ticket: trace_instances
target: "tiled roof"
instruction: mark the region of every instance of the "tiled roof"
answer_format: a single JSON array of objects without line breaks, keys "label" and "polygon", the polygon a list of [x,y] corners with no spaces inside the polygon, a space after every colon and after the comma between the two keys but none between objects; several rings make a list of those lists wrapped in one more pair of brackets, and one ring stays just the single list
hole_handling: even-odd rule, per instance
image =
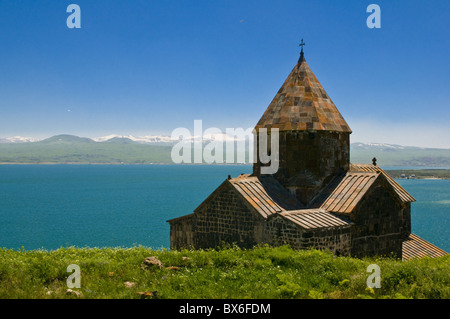
[{"label": "tiled roof", "polygon": [[379,176],[377,173],[363,172],[348,172],[341,177],[336,179],[340,183],[336,186],[332,185],[334,189],[329,197],[325,200],[321,206],[321,208],[326,209],[327,211],[339,213],[350,213],[356,206]]},{"label": "tiled roof", "polygon": [[349,226],[353,223],[343,218],[337,216],[323,209],[304,209],[300,210],[287,211],[279,214],[297,225],[307,230],[321,228],[323,228]]},{"label": "tiled roof", "polygon": [[315,131],[320,130],[344,132],[351,133],[351,130],[346,122],[311,70],[303,57],[301,57],[268,107],[254,129],[265,128],[277,128],[281,131],[289,131],[293,130],[308,131]]},{"label": "tiled roof", "polygon": [[370,164],[351,164],[350,167],[350,171],[353,172],[370,172],[381,173],[393,187],[393,188],[403,202],[414,202],[416,201],[414,197],[412,196],[402,187],[388,174],[382,169],[378,166]]},{"label": "tiled roof", "polygon": [[247,175],[242,175],[239,177],[228,180],[237,191],[244,197],[246,201],[256,209],[262,216],[266,218],[271,215],[285,210],[300,209],[304,206],[272,177],[259,177]]},{"label": "tiled roof", "polygon": [[402,260],[408,260],[414,258],[431,257],[435,258],[436,257],[441,257],[447,255],[448,253],[441,249],[428,242],[416,235],[411,233],[407,239],[403,242],[402,247]]}]

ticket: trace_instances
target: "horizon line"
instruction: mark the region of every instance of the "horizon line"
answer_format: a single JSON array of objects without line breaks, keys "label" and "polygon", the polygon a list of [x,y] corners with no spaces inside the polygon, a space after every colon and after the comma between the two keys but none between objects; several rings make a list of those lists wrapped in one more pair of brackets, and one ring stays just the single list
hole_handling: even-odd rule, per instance
[{"label": "horizon line", "polygon": [[[132,137],[138,139],[149,138],[153,137],[155,138],[162,137],[166,138],[166,137],[170,138],[170,135],[157,135],[137,135],[129,134],[125,135],[115,134],[109,134],[101,136],[92,137],[65,133],[52,135],[44,138],[38,138],[27,136],[16,135],[8,137],[4,137],[0,136],[0,144],[29,143],[39,142],[48,139],[59,136],[71,136],[81,138],[86,138],[98,143],[104,142],[114,138],[127,138],[134,141],[128,137]],[[349,144],[384,145],[406,147],[414,147],[424,149],[450,149],[449,147],[430,147],[414,145],[407,145],[395,143],[377,142],[372,141],[368,142],[356,141]],[[170,140],[168,141],[160,141],[163,143],[175,142],[177,140]],[[6,140],[9,142],[2,143],[1,140]],[[14,141],[14,139],[19,139],[19,141]],[[141,140],[141,142],[146,142]]]}]

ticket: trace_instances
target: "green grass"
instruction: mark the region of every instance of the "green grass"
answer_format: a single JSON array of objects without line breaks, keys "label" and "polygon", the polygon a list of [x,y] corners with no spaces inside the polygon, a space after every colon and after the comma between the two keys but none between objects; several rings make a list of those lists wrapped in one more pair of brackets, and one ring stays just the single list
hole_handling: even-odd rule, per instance
[{"label": "green grass", "polygon": [[[336,257],[329,253],[315,250],[295,251],[286,246],[275,248],[265,246],[247,250],[229,248],[218,250],[181,251],[153,250],[144,247],[124,248],[63,248],[52,251],[33,250],[29,251],[0,250],[0,298],[5,299],[27,298],[32,299],[50,298],[129,299],[141,298],[140,292],[157,292],[153,298],[170,299],[219,299],[250,298],[254,299],[319,298],[401,298],[449,299],[450,295],[449,281],[450,273],[449,256],[433,259],[428,258],[404,262],[387,258],[376,258],[359,259],[347,257]],[[80,292],[80,297],[67,293],[67,277],[71,274],[66,271],[69,264],[78,264],[81,272],[81,287],[71,289]],[[381,268],[381,288],[368,289],[366,282],[368,275],[367,266],[374,263]],[[142,268],[144,258],[155,256],[164,264],[163,268]],[[135,283],[133,287],[126,287],[126,281]],[[178,268],[169,269],[170,265]]]}]

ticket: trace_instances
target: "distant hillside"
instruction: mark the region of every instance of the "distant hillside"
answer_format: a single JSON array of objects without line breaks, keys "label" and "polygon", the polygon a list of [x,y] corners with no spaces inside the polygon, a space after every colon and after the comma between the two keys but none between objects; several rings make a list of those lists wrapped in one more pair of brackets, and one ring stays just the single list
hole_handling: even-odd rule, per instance
[{"label": "distant hillside", "polygon": [[58,135],[43,140],[38,142],[41,144],[81,144],[86,143],[90,144],[91,143],[95,143],[92,139],[81,137],[70,135]]},{"label": "distant hillside", "polygon": [[119,164],[123,163],[132,164],[171,163],[170,155],[171,145],[158,145],[142,144],[129,140],[116,138],[103,142],[96,142],[88,138],[82,138],[70,135],[59,135],[37,142],[0,144],[0,163],[31,163],[35,164],[44,163],[72,163]]},{"label": "distant hillside", "polygon": [[108,140],[104,141],[104,143],[110,143],[127,144],[132,144],[137,143],[137,142],[130,140],[132,139],[126,138],[115,137]]},{"label": "distant hillside", "polygon": [[354,163],[371,163],[373,157],[376,157],[378,165],[383,166],[415,166],[438,167],[450,167],[450,149],[426,148],[388,144],[374,143],[367,144],[363,143],[351,143],[351,161]]},{"label": "distant hillside", "polygon": [[[122,163],[131,164],[172,163],[171,156],[172,144],[167,137],[152,136],[150,140],[156,142],[145,142],[133,137],[122,137],[114,136],[105,140],[95,141],[89,138],[67,135],[57,135],[38,142],[26,142],[22,138],[10,139],[0,138],[0,163],[77,163],[118,164]],[[381,166],[412,166],[435,167],[450,167],[450,149],[440,149],[413,147],[388,144],[377,144],[351,143],[351,163],[371,163],[373,157],[377,157],[377,164]]]}]

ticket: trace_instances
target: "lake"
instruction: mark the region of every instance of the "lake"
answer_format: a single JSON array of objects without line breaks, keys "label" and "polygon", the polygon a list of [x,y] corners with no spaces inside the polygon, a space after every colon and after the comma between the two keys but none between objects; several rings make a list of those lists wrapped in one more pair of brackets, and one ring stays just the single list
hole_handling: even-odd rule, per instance
[{"label": "lake", "polygon": [[[234,177],[242,173],[251,173],[252,168],[248,165],[0,165],[0,246],[12,249],[42,249],[53,250],[64,246],[89,247],[130,247],[140,245],[156,249],[169,248],[169,225],[166,221],[192,212],[204,199],[230,175]],[[446,251],[450,251],[449,235],[450,191],[450,180],[397,180],[418,201],[412,204],[412,231]]]}]

